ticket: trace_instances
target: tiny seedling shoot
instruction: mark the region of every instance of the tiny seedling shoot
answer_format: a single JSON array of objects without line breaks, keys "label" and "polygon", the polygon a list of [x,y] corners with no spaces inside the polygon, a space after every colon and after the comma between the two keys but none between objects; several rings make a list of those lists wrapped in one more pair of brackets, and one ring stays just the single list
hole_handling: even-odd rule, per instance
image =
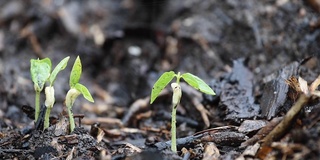
[{"label": "tiny seedling shoot", "polygon": [[35,121],[37,121],[40,113],[40,94],[44,87],[45,83],[48,79],[50,75],[51,67],[51,61],[49,58],[45,58],[40,60],[38,59],[31,59],[30,61],[31,65],[30,70],[32,80],[34,84],[34,88],[36,93],[35,98]]},{"label": "tiny seedling shoot", "polygon": [[177,75],[172,71],[169,72],[166,72],[162,74],[158,80],[155,83],[152,89],[150,104],[152,104],[156,98],[157,98],[160,93],[170,82],[175,77],[177,78],[176,82],[171,84],[172,90],[173,88],[172,105],[172,111],[171,132],[171,149],[173,152],[177,152],[176,139],[176,110],[178,105],[179,105],[182,94],[181,88],[180,85],[180,78],[183,78],[187,83],[188,84],[194,88],[204,93],[211,95],[215,95],[215,92],[202,80],[198,77],[190,73],[185,73],[181,75],[179,71]]},{"label": "tiny seedling shoot", "polygon": [[58,73],[66,68],[68,61],[70,57],[68,56],[59,62],[59,63],[54,69],[50,75],[48,80],[49,82],[49,87],[48,85],[45,89],[46,100],[45,101],[46,110],[44,122],[44,129],[48,128],[49,127],[49,123],[50,113],[52,109],[55,102],[55,96],[54,87],[53,85],[55,80]]},{"label": "tiny seedling shoot", "polygon": [[69,82],[70,88],[68,92],[67,93],[65,102],[68,112],[70,127],[70,132],[72,132],[74,130],[75,126],[75,124],[72,111],[72,107],[77,97],[81,94],[85,97],[84,98],[91,102],[95,102],[94,101],[88,89],[83,85],[79,83],[80,78],[82,73],[82,67],[80,58],[78,56],[75,61],[71,72],[70,74],[70,78]]},{"label": "tiny seedling shoot", "polygon": [[36,92],[35,101],[35,121],[37,121],[39,116],[40,110],[40,94],[43,89],[44,86],[47,81],[49,82],[49,87],[48,85],[45,89],[46,100],[45,101],[46,110],[44,124],[44,129],[45,129],[49,127],[49,118],[51,110],[55,102],[54,92],[54,88],[53,85],[57,75],[61,70],[65,69],[65,68],[70,57],[66,57],[58,64],[52,72],[51,71],[51,61],[49,58],[45,58],[41,60],[37,59],[32,59],[30,60],[31,64],[30,71],[32,80],[34,83],[34,88]]},{"label": "tiny seedling shoot", "polygon": [[[49,128],[49,118],[51,110],[55,102],[55,98],[54,87],[53,85],[59,72],[65,69],[67,65],[68,61],[70,57],[68,56],[59,62],[59,63],[51,73],[51,66],[52,66],[50,58],[45,58],[40,60],[38,59],[30,59],[31,64],[30,71],[32,80],[34,83],[34,88],[36,93],[35,100],[35,121],[37,121],[39,117],[40,111],[40,94],[43,89],[46,82],[49,82],[49,85],[45,89],[46,100],[45,101],[46,110],[44,124],[44,129]],[[70,89],[66,96],[66,106],[68,111],[70,124],[70,129],[72,133],[75,127],[74,120],[72,112],[72,107],[75,100],[82,93],[86,99],[91,102],[94,101],[90,93],[87,88],[83,85],[79,83],[80,78],[82,71],[82,67],[81,62],[79,56],[78,56],[75,61],[74,65],[70,74]]]}]

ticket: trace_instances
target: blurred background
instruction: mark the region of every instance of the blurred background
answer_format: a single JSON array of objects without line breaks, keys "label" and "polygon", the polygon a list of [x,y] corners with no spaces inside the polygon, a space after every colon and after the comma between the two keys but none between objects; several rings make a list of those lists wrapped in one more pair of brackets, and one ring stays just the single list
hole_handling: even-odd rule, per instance
[{"label": "blurred background", "polygon": [[261,90],[261,82],[264,77],[293,61],[300,61],[310,56],[319,56],[319,36],[318,1],[284,0],[261,0],[257,1],[247,0],[238,1],[233,0],[112,0],[9,0],[0,0],[0,117],[4,117],[17,120],[17,124],[32,123],[19,109],[22,105],[34,106],[34,93],[29,71],[31,59],[50,57],[54,66],[66,56],[71,56],[68,67],[58,75],[55,85],[56,91],[56,103],[53,114],[59,114],[62,110],[65,95],[69,88],[68,84],[70,71],[76,56],[79,55],[83,64],[83,74],[80,82],[88,87],[93,95],[96,102],[91,104],[80,98],[74,106],[74,113],[84,113],[86,117],[107,117],[122,118],[132,103],[149,95],[153,84],[163,72],[171,70],[183,72],[190,72],[209,82],[230,71],[232,61],[241,58],[245,58],[245,64],[254,74],[254,83],[256,90]]}]

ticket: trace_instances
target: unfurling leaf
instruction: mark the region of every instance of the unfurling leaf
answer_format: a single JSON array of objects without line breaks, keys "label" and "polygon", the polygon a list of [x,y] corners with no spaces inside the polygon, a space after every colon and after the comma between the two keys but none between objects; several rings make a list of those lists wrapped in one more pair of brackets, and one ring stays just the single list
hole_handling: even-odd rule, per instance
[{"label": "unfurling leaf", "polygon": [[70,111],[76,99],[81,93],[81,92],[74,88],[71,88],[67,93],[65,100],[65,101],[66,106]]},{"label": "unfurling leaf", "polygon": [[181,88],[179,84],[177,83],[172,83],[171,85],[172,91],[173,89],[172,103],[174,107],[177,107],[178,103],[179,104],[182,94]]},{"label": "unfurling leaf", "polygon": [[151,96],[150,103],[151,105],[158,96],[163,89],[168,85],[170,81],[174,78],[175,74],[173,71],[169,71],[171,72],[166,72],[161,75],[159,79],[155,82],[154,87],[153,85]]},{"label": "unfurling leaf", "polygon": [[49,81],[51,86],[52,86],[55,80],[58,73],[66,68],[68,61],[70,57],[69,56],[60,61],[60,63],[55,67],[50,76]]},{"label": "unfurling leaf", "polygon": [[71,89],[72,88],[79,82],[82,72],[82,68],[81,61],[79,57],[78,55],[74,63],[72,70],[70,74],[70,79],[69,83]]},{"label": "unfurling leaf", "polygon": [[84,98],[91,102],[94,102],[94,100],[91,95],[88,89],[83,85],[79,83],[78,83],[73,87],[76,89],[84,96]]},{"label": "unfurling leaf", "polygon": [[43,89],[45,83],[48,79],[50,75],[51,67],[51,60],[48,58],[46,58],[41,60],[37,59],[31,59],[30,61],[31,65],[30,70],[32,80],[34,84],[34,87],[37,92],[41,92]]},{"label": "unfurling leaf", "polygon": [[215,92],[202,80],[198,77],[190,73],[185,73],[180,76],[189,84],[189,85],[198,90],[204,93],[212,95],[215,95]]},{"label": "unfurling leaf", "polygon": [[55,93],[54,88],[53,86],[49,86],[45,88],[45,93],[46,97],[45,104],[46,107],[52,108],[55,102]]}]

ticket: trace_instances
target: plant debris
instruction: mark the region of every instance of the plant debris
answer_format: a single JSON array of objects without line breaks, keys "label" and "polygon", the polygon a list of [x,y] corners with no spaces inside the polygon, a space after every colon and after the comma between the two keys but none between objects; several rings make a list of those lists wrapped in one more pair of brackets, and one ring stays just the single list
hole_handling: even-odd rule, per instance
[{"label": "plant debris", "polygon": [[286,79],[287,80],[292,76],[296,76],[298,69],[299,64],[298,62],[294,62],[290,64],[279,70],[275,76],[275,78],[266,83],[263,94],[261,100],[261,104],[262,116],[267,118],[269,120],[274,117],[278,112],[279,114],[280,107],[282,107],[283,106],[285,102],[287,97],[287,93],[289,89],[289,87],[286,83]]},{"label": "plant debris", "polygon": [[223,84],[222,91],[220,96],[220,100],[221,106],[226,108],[226,119],[229,120],[238,121],[242,119],[248,118],[252,118],[259,115],[259,109],[260,111],[259,105],[255,104],[253,93],[253,75],[250,70],[247,69],[244,65],[244,59],[241,59],[233,61],[233,68],[231,73],[227,77],[229,78],[224,82],[220,83]]},{"label": "plant debris", "polygon": [[[0,1],[0,159],[99,159],[110,160],[159,159],[163,160],[238,159],[318,159],[320,155],[319,123],[320,105],[319,91],[320,59],[319,51],[320,21],[318,16],[319,4],[314,0],[301,1],[269,0],[252,1],[180,0],[64,1],[13,1]],[[49,128],[43,129],[46,107],[42,107],[39,118],[35,124],[34,88],[30,73],[30,59],[49,57],[54,65],[66,56],[73,60],[79,55],[83,68],[81,83],[86,85],[96,102],[88,103],[82,96],[74,103],[72,109],[75,125],[74,131],[70,132],[69,117],[65,108],[65,96],[69,86],[69,75],[72,65],[66,66],[54,83],[55,103],[49,118]],[[181,81],[182,94],[181,101],[177,109],[177,153],[170,151],[171,140],[171,112],[172,88],[165,87],[153,104],[149,104],[152,87],[161,74],[170,70],[183,73],[191,73],[199,77],[215,91],[216,96],[204,95]],[[42,91],[40,106],[45,103]]]}]

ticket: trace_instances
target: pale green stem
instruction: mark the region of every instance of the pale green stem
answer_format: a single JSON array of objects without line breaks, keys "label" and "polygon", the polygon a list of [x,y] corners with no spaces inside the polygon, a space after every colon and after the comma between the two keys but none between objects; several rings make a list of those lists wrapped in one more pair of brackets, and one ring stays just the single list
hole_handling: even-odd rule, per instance
[{"label": "pale green stem", "polygon": [[45,102],[46,110],[44,124],[44,129],[47,129],[49,126],[49,121],[51,109],[52,109],[55,102],[54,92],[54,88],[53,86],[49,86],[45,88],[45,92],[46,98]]},{"label": "pale green stem", "polygon": [[178,85],[180,82],[181,75],[179,71],[178,74],[176,76],[177,79],[176,82]]},{"label": "pale green stem", "polygon": [[47,129],[49,127],[49,123],[50,113],[52,108],[50,107],[46,107],[46,110],[44,124],[44,129]]},{"label": "pale green stem", "polygon": [[40,113],[40,92],[36,91],[35,100],[35,121],[39,120],[38,119],[38,117]]},{"label": "pale green stem", "polygon": [[[180,83],[172,83],[171,86],[173,90],[172,105],[172,114],[171,131],[171,149],[173,152],[177,152],[176,139],[176,110],[180,102],[181,96],[182,95],[181,88],[179,84]],[[179,79],[180,72],[178,75],[177,79]]]},{"label": "pale green stem", "polygon": [[68,113],[70,126],[70,132],[74,132],[73,131],[75,127],[75,124],[73,115],[72,110],[72,106],[67,106]]},{"label": "pale green stem", "polygon": [[171,149],[173,152],[177,152],[176,139],[176,110],[177,106],[173,104],[172,109],[172,114],[171,129]]},{"label": "pale green stem", "polygon": [[70,132],[74,131],[75,125],[74,119],[72,111],[72,107],[74,103],[76,98],[82,93],[77,90],[73,88],[71,88],[68,92],[66,96],[66,102],[65,102],[68,112],[69,118],[70,128]]}]

